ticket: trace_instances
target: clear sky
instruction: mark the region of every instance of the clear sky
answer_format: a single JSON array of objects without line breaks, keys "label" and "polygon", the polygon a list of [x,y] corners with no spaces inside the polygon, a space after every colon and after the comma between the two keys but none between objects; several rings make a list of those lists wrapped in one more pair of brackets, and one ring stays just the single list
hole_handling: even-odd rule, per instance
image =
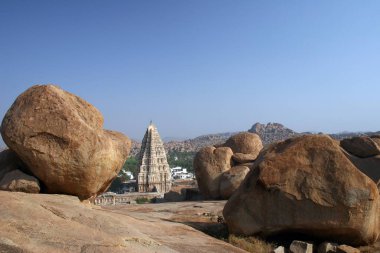
[{"label": "clear sky", "polygon": [[255,122],[279,122],[296,131],[320,131],[327,132],[380,130],[380,1],[330,1],[314,1],[194,0],[188,1],[170,0],[130,1],[60,0],[34,1],[0,0],[0,119],[19,94],[33,84],[53,83],[87,100],[99,109],[104,115],[106,128],[120,131],[135,139],[141,139],[150,119],[155,122],[162,137],[193,137],[204,134],[231,131],[247,130]]}]

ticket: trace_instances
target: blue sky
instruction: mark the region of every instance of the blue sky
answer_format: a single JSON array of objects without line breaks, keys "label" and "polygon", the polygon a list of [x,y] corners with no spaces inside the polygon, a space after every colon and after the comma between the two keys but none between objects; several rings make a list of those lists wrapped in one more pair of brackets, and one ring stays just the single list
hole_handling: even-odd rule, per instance
[{"label": "blue sky", "polygon": [[327,132],[380,130],[380,23],[380,1],[300,1],[206,0],[94,1],[58,0],[38,1],[1,0],[0,5],[0,119],[18,95],[33,84],[53,83],[87,100],[99,109],[104,115],[106,128],[120,131],[135,139],[141,139],[150,120],[154,121],[163,137],[194,137],[202,134],[232,131],[246,130],[255,122],[279,122],[297,131],[320,131]]}]

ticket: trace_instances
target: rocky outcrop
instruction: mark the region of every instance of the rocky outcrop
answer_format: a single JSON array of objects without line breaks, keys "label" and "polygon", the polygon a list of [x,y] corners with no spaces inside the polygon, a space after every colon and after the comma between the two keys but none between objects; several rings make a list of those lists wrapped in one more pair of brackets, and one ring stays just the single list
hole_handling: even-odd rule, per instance
[{"label": "rocky outcrop", "polygon": [[211,198],[216,199],[220,198],[220,177],[222,173],[231,169],[231,158],[233,154],[232,150],[228,147],[221,147],[217,148],[213,147],[207,147],[200,150],[195,156],[193,165],[195,169],[195,173],[199,188],[202,194],[206,198]]},{"label": "rocky outcrop", "polygon": [[[235,253],[245,252],[222,241],[213,238],[193,228],[169,219],[172,214],[162,220],[162,216],[168,212],[158,212],[146,213],[149,208],[145,207],[145,211],[135,213],[136,219],[132,215],[132,211],[126,211],[121,208],[117,210],[110,210],[82,203],[75,196],[42,194],[29,194],[0,191],[0,252],[14,252],[43,253],[60,252],[64,253],[77,252],[87,253],[92,252],[116,253],[120,252],[163,253],[192,253],[196,244],[196,252],[204,253],[208,252]],[[130,208],[143,207],[140,205],[130,205]],[[166,209],[170,203],[166,203],[161,209]],[[199,212],[200,208],[194,208],[194,213]],[[192,211],[186,207],[186,212]],[[174,206],[171,210],[178,210]],[[158,203],[155,208],[159,207]]]},{"label": "rocky outcrop", "polygon": [[363,158],[365,158],[375,156],[380,154],[380,149],[376,142],[369,137],[365,136],[362,136],[358,137],[354,137],[349,139],[345,139],[340,142],[341,146],[347,151],[353,155]]},{"label": "rocky outcrop", "polygon": [[4,142],[25,162],[29,169],[37,178],[43,182],[48,193],[63,193],[78,196],[83,199],[89,198],[106,190],[125,162],[130,148],[130,140],[122,134],[114,131],[103,130],[103,118],[100,112],[93,106],[82,99],[53,85],[38,85],[30,88],[19,96],[5,115],[1,127],[1,132]]},{"label": "rocky outcrop", "polygon": [[262,141],[265,145],[280,141],[282,141],[296,136],[300,134],[290,129],[285,127],[281,124],[277,123],[272,123],[264,124],[256,123],[247,131],[259,135]]},{"label": "rocky outcrop", "polygon": [[372,243],[379,237],[379,192],[376,184],[353,165],[342,150],[338,142],[325,135],[311,135],[294,138],[272,145],[258,157],[253,168],[238,189],[227,202],[223,212],[229,231],[236,234],[269,236],[270,235],[292,233],[302,233],[316,238],[332,240],[353,245]]},{"label": "rocky outcrop", "polygon": [[263,147],[259,136],[255,134],[244,132],[246,133],[240,133],[230,137],[224,144],[218,145],[215,147],[207,147],[200,150],[196,155],[194,159],[193,166],[200,191],[205,198],[214,199],[228,199],[232,194],[236,190],[247,174],[253,162],[257,157]]}]

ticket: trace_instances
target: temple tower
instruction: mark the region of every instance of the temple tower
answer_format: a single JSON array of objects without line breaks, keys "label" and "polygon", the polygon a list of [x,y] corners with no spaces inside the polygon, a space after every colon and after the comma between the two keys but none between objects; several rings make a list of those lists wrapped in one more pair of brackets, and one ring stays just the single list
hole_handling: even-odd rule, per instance
[{"label": "temple tower", "polygon": [[165,151],[163,144],[156,127],[151,122],[147,129],[143,139],[141,148],[139,156],[139,172],[137,182],[138,180],[138,192],[152,192],[156,191],[159,192],[164,193],[169,191],[171,187],[171,174]]}]

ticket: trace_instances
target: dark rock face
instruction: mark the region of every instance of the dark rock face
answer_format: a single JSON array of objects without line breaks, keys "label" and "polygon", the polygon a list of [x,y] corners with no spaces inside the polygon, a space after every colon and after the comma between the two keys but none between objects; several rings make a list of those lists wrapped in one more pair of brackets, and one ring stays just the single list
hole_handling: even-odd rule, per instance
[{"label": "dark rock face", "polygon": [[325,135],[311,135],[294,138],[272,145],[260,154],[252,169],[235,193],[231,196],[224,209],[223,213],[230,232],[237,234],[267,236],[286,233],[301,233],[315,237],[355,245],[371,243],[378,239],[380,231],[379,209],[380,203],[379,193],[376,183],[354,166],[341,148],[338,142]]},{"label": "dark rock face", "polygon": [[345,139],[340,142],[341,146],[347,151],[352,154],[359,157],[364,158],[375,156],[380,154],[380,149],[376,142],[369,137],[365,136],[362,136],[358,137],[354,137],[349,139]]},{"label": "dark rock face", "polygon": [[48,193],[63,193],[78,196],[83,199],[89,198],[106,190],[123,165],[128,155],[130,147],[130,140],[121,133],[103,130],[103,118],[100,112],[93,106],[82,99],[53,85],[38,85],[30,88],[19,96],[5,115],[1,127],[1,133],[5,143],[25,162],[31,172],[45,184]]}]

